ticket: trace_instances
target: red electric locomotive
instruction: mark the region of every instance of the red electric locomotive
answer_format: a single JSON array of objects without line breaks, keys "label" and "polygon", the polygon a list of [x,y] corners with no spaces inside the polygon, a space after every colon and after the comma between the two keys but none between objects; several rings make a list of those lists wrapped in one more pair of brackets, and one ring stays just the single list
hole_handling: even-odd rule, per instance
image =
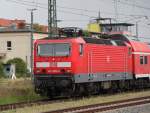
[{"label": "red electric locomotive", "polygon": [[[92,38],[86,37],[86,38],[79,36],[80,37],[66,37],[68,38],[63,37],[47,38],[35,41],[34,48],[34,79],[35,89],[37,93],[42,94],[46,94],[50,96],[63,95],[81,94],[86,93],[86,94],[93,93],[98,93],[102,89],[108,89],[125,88],[141,86],[148,86],[150,79],[150,47],[148,44],[138,41],[135,37],[124,35],[116,34],[118,35],[111,35],[104,38]],[[72,32],[68,32],[70,36]]]}]

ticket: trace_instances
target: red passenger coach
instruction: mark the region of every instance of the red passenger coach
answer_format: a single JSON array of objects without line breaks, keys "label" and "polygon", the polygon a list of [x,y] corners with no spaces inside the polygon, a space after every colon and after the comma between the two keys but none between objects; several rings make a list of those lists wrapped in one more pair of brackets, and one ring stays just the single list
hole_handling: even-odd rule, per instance
[{"label": "red passenger coach", "polygon": [[64,38],[47,38],[40,40],[36,40],[34,46],[34,80],[36,92],[42,94],[46,94],[50,96],[54,96],[58,95],[67,94],[71,95],[76,93],[80,94],[85,93],[98,93],[101,89],[122,88],[127,88],[130,86],[135,86],[141,81],[145,83],[149,83],[150,75],[150,48],[148,44],[137,41],[134,37],[129,36],[125,35],[111,35],[110,37],[97,39],[97,38],[72,37]]},{"label": "red passenger coach", "polygon": [[143,78],[150,78],[150,45],[147,43],[142,42],[140,41],[135,37],[130,36],[126,35],[113,35],[112,39],[113,38],[115,40],[122,40],[127,43],[128,46],[130,46],[130,50],[132,55],[132,64],[129,65],[132,66],[132,73],[135,79],[136,77],[136,79]]},{"label": "red passenger coach", "polygon": [[133,50],[132,55],[133,53],[133,64],[134,62],[133,67],[133,73],[134,73],[136,78],[138,78],[149,77],[150,79],[150,59],[149,61],[150,57],[150,45],[149,45],[145,43],[134,41],[129,42],[131,43]]}]

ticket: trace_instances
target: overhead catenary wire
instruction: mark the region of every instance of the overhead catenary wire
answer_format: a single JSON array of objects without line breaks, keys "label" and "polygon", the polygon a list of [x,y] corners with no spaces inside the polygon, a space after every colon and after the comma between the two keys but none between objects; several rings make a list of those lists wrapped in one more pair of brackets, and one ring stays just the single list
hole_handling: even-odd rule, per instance
[{"label": "overhead catenary wire", "polygon": [[[19,4],[27,6],[30,6],[43,9],[47,10],[48,8],[43,6],[47,5],[44,3],[36,2],[36,4],[35,6],[35,2],[31,1],[23,0],[19,1],[21,0],[6,0],[8,1]],[[71,14],[76,15],[87,17],[90,19],[92,18],[96,18],[96,17],[88,15],[84,13],[77,13],[72,11],[68,11],[67,9],[67,11],[63,10],[58,10],[59,12]],[[122,21],[126,18],[133,17],[146,16],[144,15],[135,15],[131,14],[129,15],[123,14],[124,15],[125,15],[127,16],[122,19],[118,18],[118,20],[122,20],[119,22],[124,22],[126,21]],[[78,9],[76,10],[80,10],[87,11],[85,9]],[[72,20],[72,22],[78,22],[73,20]],[[74,10],[77,8],[73,8]],[[110,13],[108,14],[112,14],[114,13]],[[121,14],[117,14],[119,15],[123,15]],[[64,20],[61,21],[66,22]]]},{"label": "overhead catenary wire", "polygon": [[[133,6],[140,8],[141,8],[145,9],[150,10],[150,8],[148,7],[147,7],[140,5],[133,3],[135,4],[131,3],[125,2],[121,0],[113,0],[113,2],[118,2],[122,4]],[[95,10],[84,9],[76,8],[68,7],[60,6],[56,5],[59,7],[71,9],[80,10],[86,11],[90,12],[88,11],[93,12],[99,12]],[[24,0],[16,0],[19,1],[30,3],[34,3],[42,5],[48,5],[45,3],[37,2]]]},{"label": "overhead catenary wire", "polygon": [[142,19],[142,18],[146,18],[144,19],[149,20],[148,16],[141,16],[137,17],[133,17],[129,19],[124,21],[125,22],[138,21]]},{"label": "overhead catenary wire", "polygon": [[115,14],[116,21],[118,21],[118,1],[116,0],[114,0],[114,4]]},{"label": "overhead catenary wire", "polygon": [[[37,8],[37,7],[43,9],[47,10],[48,9],[48,7],[44,7],[45,5],[48,5],[46,3],[36,2],[35,1],[27,1],[27,0],[5,0],[10,2],[17,3],[17,4],[25,5],[25,6],[32,6],[32,7],[36,7]],[[129,17],[125,17],[123,19],[120,19],[120,18],[119,19],[122,20],[122,21],[119,22],[127,22],[132,20],[135,20],[136,18],[139,18],[139,17],[144,17],[145,15],[133,15],[134,14],[126,15],[126,16],[129,16]],[[86,16],[86,17],[92,18],[92,16],[86,14],[83,14],[83,13],[76,13],[76,12],[68,11],[69,10],[65,11],[65,10],[58,10],[59,12],[62,12],[62,13],[69,13],[69,14],[73,14],[74,15]],[[90,10],[86,10],[87,9],[69,8],[69,9],[74,9],[74,10],[83,10],[83,11],[90,11]],[[123,21],[123,19],[125,19],[125,18],[129,18],[128,20],[125,20]],[[135,17],[133,19],[132,18],[130,19],[129,17]],[[93,16],[93,18],[97,18]],[[92,11],[94,12],[94,10],[91,10]],[[118,15],[121,15],[121,14],[118,14]],[[64,6],[63,8],[65,8]],[[74,21],[73,19],[72,21]],[[68,8],[68,7],[67,7]],[[112,13],[113,14],[113,13]],[[125,15],[125,14],[124,14]],[[148,16],[147,16],[148,17]]]},{"label": "overhead catenary wire", "polygon": [[[87,12],[91,12],[98,13],[98,11],[94,10],[83,9],[77,8],[68,7],[62,6],[57,5],[57,7],[67,9],[78,10]],[[30,1],[24,0],[17,0],[15,1],[20,1],[28,3],[33,3],[31,4],[35,3]],[[36,4],[46,6],[47,4],[46,3],[36,2]]]},{"label": "overhead catenary wire", "polygon": [[[92,17],[96,18],[93,16],[91,16],[85,13],[76,13],[78,12],[76,11],[81,11],[89,13],[90,12],[94,14],[98,12],[99,11],[94,10],[84,9],[69,7],[61,6],[58,5],[56,6],[60,9],[57,11],[64,13],[72,14],[77,15],[88,17],[90,18]],[[13,3],[15,3],[26,6],[30,6],[39,8],[47,10],[48,8],[46,3],[37,2],[33,1],[21,0],[5,0]],[[141,15],[129,14],[119,13],[117,12],[118,15],[126,16],[127,17],[125,18],[134,17],[136,21],[136,17],[137,18],[141,16],[145,16],[146,15]],[[75,21],[73,22],[82,21],[89,21],[87,20],[61,20],[64,21]],[[102,12],[102,11],[100,12],[105,13],[115,15],[115,13],[107,12]],[[66,11],[61,9],[70,9],[68,12],[68,10]],[[150,8],[148,9],[149,11],[150,9]],[[148,38],[147,38],[145,39],[150,39]],[[75,11],[77,12],[72,12]],[[120,2],[119,0],[118,2]],[[72,11],[70,10],[74,10]],[[129,21],[131,21],[130,19]]]},{"label": "overhead catenary wire", "polygon": [[[117,0],[117,2],[122,4],[125,5],[132,6],[133,8],[133,6],[137,8],[148,10],[150,10],[150,7],[142,6],[144,5],[135,4],[135,2],[133,3],[129,2],[131,3],[127,2],[126,2],[122,0]],[[112,0],[113,3],[116,1]],[[127,1],[129,0],[125,0]]]},{"label": "overhead catenary wire", "polygon": [[[32,4],[28,3],[20,2],[16,0],[5,0],[8,1],[18,4],[26,6],[30,6],[34,7],[37,6],[35,7],[43,9],[47,10],[49,8],[39,5]],[[70,11],[60,10],[58,10],[59,12],[72,14],[77,15],[89,17],[95,17],[93,16],[92,16],[84,14],[74,12]]]},{"label": "overhead catenary wire", "polygon": [[[37,7],[42,9],[46,9],[48,8],[44,6],[48,5],[46,3],[36,2],[24,0],[7,0],[5,1],[14,2],[15,3],[24,5],[28,6]],[[95,10],[90,10],[77,8],[73,8],[69,7],[59,6],[57,5],[58,8],[68,9],[73,10],[77,10],[75,11],[79,10],[79,11],[95,13],[97,14],[99,12]],[[76,15],[79,15],[81,16],[92,17],[88,15],[81,13],[83,14],[70,11],[60,10],[59,10],[59,12],[68,13]],[[126,16],[130,16],[128,17],[133,16],[143,16],[141,15],[130,14],[118,13],[118,15]],[[115,15],[115,13],[107,12],[100,12],[102,13]]]},{"label": "overhead catenary wire", "polygon": [[122,0],[118,0],[118,2],[125,5],[132,6],[143,9],[148,10],[150,10],[150,8],[148,7],[147,7],[140,5],[131,3],[120,1]]},{"label": "overhead catenary wire", "polygon": [[[43,9],[47,10],[49,8],[47,7],[43,7],[47,4],[38,2],[23,0],[5,0],[8,1],[19,4],[26,6],[30,6]],[[92,16],[88,15],[81,13],[83,14],[70,11],[60,10],[59,10],[59,12],[72,14],[75,15],[85,16],[91,18],[92,18]],[[132,17],[134,17],[133,20],[140,17],[144,16],[146,15],[128,15],[129,17],[127,18]],[[132,20],[130,19],[126,20],[128,21],[119,21],[122,22],[127,22]],[[75,22],[76,21],[77,23],[77,20],[72,20],[72,23],[74,21]],[[93,15],[93,18],[97,18],[95,17]],[[77,10],[81,10],[83,9],[79,9]],[[72,8],[75,9],[77,8]],[[61,20],[64,21],[66,20]],[[81,21],[80,19],[79,21]]]}]

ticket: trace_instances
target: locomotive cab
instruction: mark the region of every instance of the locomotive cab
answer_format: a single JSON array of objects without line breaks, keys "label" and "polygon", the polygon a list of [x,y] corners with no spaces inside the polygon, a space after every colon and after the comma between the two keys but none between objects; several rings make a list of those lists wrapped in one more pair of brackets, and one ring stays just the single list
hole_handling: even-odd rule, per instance
[{"label": "locomotive cab", "polygon": [[[74,78],[73,76],[76,70],[78,69],[74,68],[81,65],[79,64],[80,65],[73,63],[81,59],[77,59],[83,55],[83,43],[84,43],[82,38],[55,38],[53,39],[47,39],[37,40],[34,45],[34,80],[37,93],[42,93],[46,91],[54,92],[58,92],[60,91],[68,88],[71,87],[73,80],[74,82]],[[52,89],[57,89],[57,91],[52,91]]]},{"label": "locomotive cab", "polygon": [[[69,73],[71,72],[70,67],[71,69],[70,55],[71,57],[71,45],[68,43],[45,43],[43,44],[38,44],[37,47],[37,54],[36,54],[37,56],[41,61],[36,62],[35,66],[36,68],[40,68],[40,71],[39,69],[35,70],[35,73],[52,74],[58,74]],[[40,62],[43,60],[44,62]],[[47,62],[45,62],[46,59]]]}]

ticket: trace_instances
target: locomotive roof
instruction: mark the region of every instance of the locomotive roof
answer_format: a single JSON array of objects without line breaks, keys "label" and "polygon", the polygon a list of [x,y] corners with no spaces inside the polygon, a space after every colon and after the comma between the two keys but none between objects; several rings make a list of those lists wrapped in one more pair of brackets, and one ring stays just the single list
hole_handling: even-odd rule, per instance
[{"label": "locomotive roof", "polygon": [[115,40],[120,40],[128,42],[133,41],[139,41],[137,37],[129,35],[123,34],[114,34],[109,36],[112,38],[110,39]]},{"label": "locomotive roof", "polygon": [[111,45],[122,46],[126,46],[124,42],[123,41],[115,40],[115,41],[110,39],[106,39],[100,38],[99,39],[95,38],[83,38],[86,43],[100,44],[107,45]]},{"label": "locomotive roof", "polygon": [[[123,41],[130,42],[130,40],[139,41],[137,37],[132,36],[123,34],[115,34],[111,35],[103,34],[99,36],[101,37],[100,38],[96,38],[86,37],[81,37],[86,40],[84,41],[87,41],[89,44],[90,42],[90,41],[93,42],[92,40],[98,40],[96,41],[104,39],[115,40]],[[41,40],[56,40],[71,39],[76,39],[80,37],[64,37],[66,36],[62,37],[56,36],[58,37],[52,37],[50,38],[48,37],[40,39]],[[91,40],[89,41],[87,40]]]},{"label": "locomotive roof", "polygon": [[86,44],[87,43],[96,44],[109,45],[124,46],[125,46],[127,45],[123,42],[125,41],[117,40],[112,40],[110,36],[106,36],[102,38],[98,38],[84,37],[70,37],[72,38],[64,37],[59,38],[61,37],[55,37],[49,38],[49,37],[41,39],[39,40],[68,40],[66,39],[71,40],[73,39],[73,40],[77,39],[78,40],[80,38],[82,38]]}]

